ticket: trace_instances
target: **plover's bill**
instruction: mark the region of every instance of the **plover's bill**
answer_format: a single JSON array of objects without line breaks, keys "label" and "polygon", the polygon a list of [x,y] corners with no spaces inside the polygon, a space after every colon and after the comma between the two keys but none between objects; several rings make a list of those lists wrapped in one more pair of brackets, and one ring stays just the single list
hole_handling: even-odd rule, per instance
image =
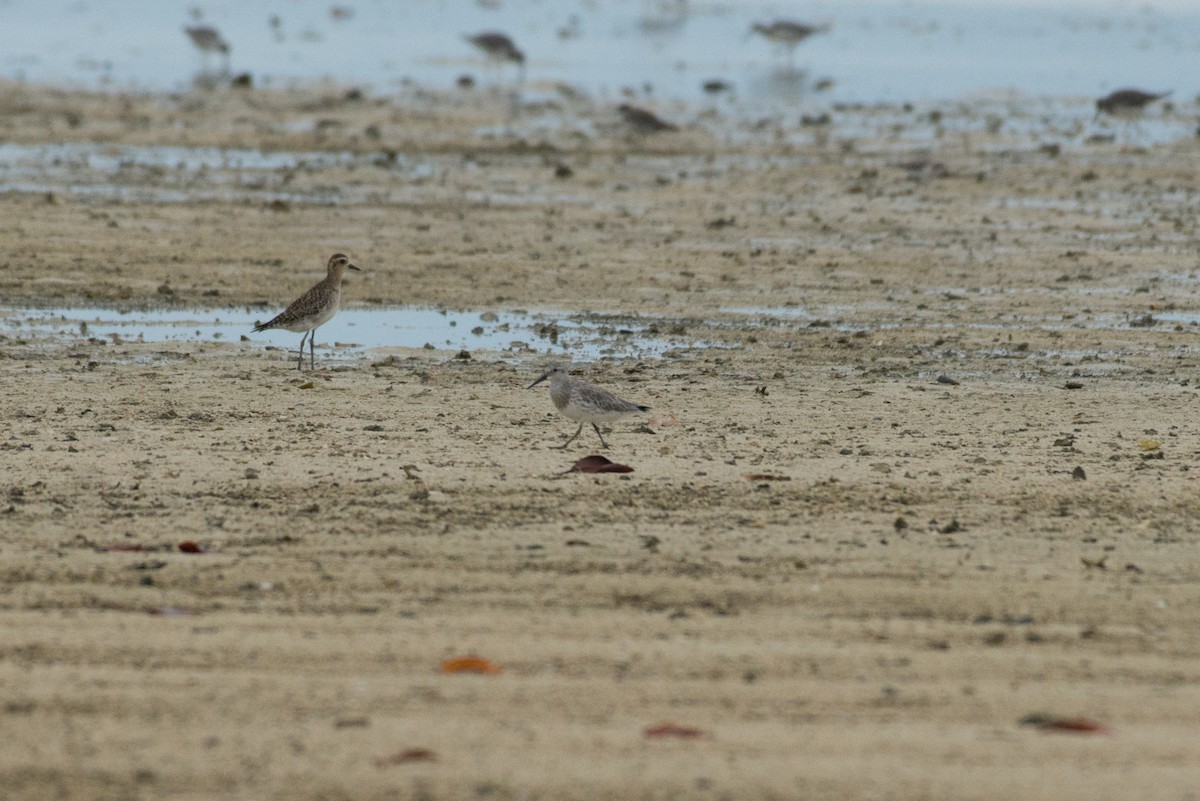
[{"label": "plover's bill", "polygon": [[299,349],[298,369],[302,369],[304,343],[307,339],[310,349],[310,369],[315,369],[315,330],[334,316],[339,309],[341,294],[341,283],[346,270],[360,271],[344,254],[337,253],[330,257],[327,266],[327,276],[294,301],[282,312],[268,322],[254,325],[254,332],[275,328],[296,332],[304,332]]},{"label": "plover's bill", "polygon": [[493,31],[486,31],[474,35],[464,36],[465,40],[483,52],[489,61],[500,64],[509,63],[516,64],[518,68],[519,80],[523,81],[524,73],[525,55],[506,34]]},{"label": "plover's bill", "polygon": [[629,414],[649,411],[650,407],[627,401],[598,386],[570,377],[565,368],[560,365],[553,365],[526,388],[530,389],[549,378],[551,400],[556,408],[569,419],[580,422],[577,431],[558,448],[564,448],[579,436],[585,423],[590,423],[599,437],[602,447],[607,448],[598,424],[614,422]]},{"label": "plover's bill", "polygon": [[1133,117],[1138,115],[1148,105],[1153,102],[1169,95],[1170,91],[1159,93],[1153,93],[1135,89],[1122,89],[1113,92],[1106,96],[1096,101],[1097,114],[1106,113],[1115,116]]},{"label": "plover's bill", "polygon": [[661,119],[650,111],[627,104],[620,104],[617,110],[631,129],[640,134],[645,134],[678,130],[677,126]]},{"label": "plover's bill", "polygon": [[215,53],[220,54],[224,61],[224,68],[228,72],[228,60],[230,49],[229,45],[215,28],[205,25],[197,25],[183,28],[185,32],[193,44],[201,53],[207,65],[208,54]]}]

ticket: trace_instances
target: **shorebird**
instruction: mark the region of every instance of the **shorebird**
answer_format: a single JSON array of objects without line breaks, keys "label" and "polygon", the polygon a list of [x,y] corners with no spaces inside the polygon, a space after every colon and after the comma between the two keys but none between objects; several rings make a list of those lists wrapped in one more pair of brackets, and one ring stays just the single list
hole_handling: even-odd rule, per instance
[{"label": "shorebird", "polygon": [[524,74],[525,55],[514,43],[510,37],[503,33],[491,31],[488,31],[469,36],[464,36],[465,40],[483,52],[489,61],[497,64],[512,63],[516,64],[518,69],[518,83],[523,82]]},{"label": "shorebird", "polygon": [[193,45],[201,52],[207,69],[209,53],[220,53],[223,59],[223,70],[228,73],[229,65],[229,55],[230,49],[229,45],[215,28],[205,25],[200,25],[183,28]]},{"label": "shorebird", "polygon": [[794,54],[796,46],[813,35],[830,31],[830,24],[810,25],[787,20],[776,20],[768,24],[760,23],[754,23],[751,28],[750,34],[758,33],[768,40],[786,49],[789,55],[789,62],[794,61]]},{"label": "shorebird", "polygon": [[617,109],[625,121],[636,133],[645,134],[678,130],[677,126],[661,119],[651,112],[647,110],[627,104],[620,104]]},{"label": "shorebird", "polygon": [[1138,116],[1144,108],[1153,102],[1169,95],[1170,91],[1159,93],[1151,93],[1136,89],[1122,89],[1113,92],[1106,96],[1096,101],[1097,110],[1096,115],[1103,113],[1118,117],[1132,118]]},{"label": "shorebird", "polygon": [[310,369],[315,369],[315,330],[330,319],[337,313],[340,304],[342,279],[347,269],[359,271],[358,267],[350,263],[348,257],[341,253],[335,253],[328,261],[326,278],[316,284],[294,301],[282,312],[267,322],[255,324],[254,332],[275,328],[296,332],[304,332],[299,349],[298,369],[302,369],[304,344],[307,338],[310,350]]},{"label": "shorebird", "polygon": [[607,448],[598,424],[614,422],[629,414],[649,411],[650,407],[627,401],[598,386],[570,377],[562,365],[553,365],[526,388],[530,389],[549,378],[551,400],[556,408],[569,419],[580,422],[577,431],[558,448],[563,449],[579,436],[585,423],[590,423],[600,439],[602,447]]}]

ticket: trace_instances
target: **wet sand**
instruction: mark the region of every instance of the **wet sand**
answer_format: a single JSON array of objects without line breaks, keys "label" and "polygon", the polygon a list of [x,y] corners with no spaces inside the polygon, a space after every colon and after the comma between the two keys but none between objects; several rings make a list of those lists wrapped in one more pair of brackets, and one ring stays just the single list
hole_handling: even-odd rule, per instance
[{"label": "wet sand", "polygon": [[[317,280],[330,252],[345,250],[362,269],[343,289],[349,306],[580,310],[629,319],[711,346],[578,365],[577,374],[654,409],[607,432],[609,456],[635,472],[592,476],[563,472],[599,445],[591,431],[560,452],[575,424],[555,414],[544,387],[525,391],[546,360],[528,353],[385,348],[338,360],[318,348],[314,374],[259,341],[159,343],[0,331],[4,429],[0,494],[0,685],[3,689],[0,799],[674,798],[1195,799],[1200,759],[1200,503],[1191,471],[1198,454],[1195,140],[1142,148],[1040,134],[1023,138],[965,121],[956,135],[915,114],[896,135],[850,136],[791,117],[742,122],[676,109],[682,132],[646,138],[623,133],[610,111],[571,97],[507,123],[504,99],[488,93],[356,99],[342,88],[116,97],[2,84],[0,134],[8,145],[113,147],[117,166],[49,162],[0,195],[0,292],[9,306],[279,308]],[[303,151],[305,163],[279,168],[120,165],[122,146]],[[1019,722],[1032,713],[1097,722],[1100,732],[1052,732]],[[474,653],[501,667],[497,675],[442,674],[442,661]],[[665,722],[700,736],[647,736]]]}]

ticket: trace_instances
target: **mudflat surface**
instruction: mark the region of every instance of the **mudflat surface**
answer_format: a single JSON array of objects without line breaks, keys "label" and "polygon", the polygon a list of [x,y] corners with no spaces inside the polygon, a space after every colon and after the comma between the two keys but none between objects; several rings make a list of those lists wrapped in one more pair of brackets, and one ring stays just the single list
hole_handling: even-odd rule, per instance
[{"label": "mudflat surface", "polygon": [[[0,329],[0,689],[0,799],[674,798],[1196,799],[1200,780],[1200,528],[1197,524],[1196,147],[1192,139],[1147,148],[1040,133],[1015,137],[958,106],[953,119],[859,109],[854,136],[836,114],[830,126],[680,113],[681,132],[644,138],[623,131],[611,111],[573,98],[511,118],[497,93],[360,98],[336,88],[150,96],[99,95],[0,85],[0,134],[9,152],[0,204],[0,295],[11,308],[110,305],[121,308],[278,309],[321,277],[329,253],[345,250],[362,268],[343,288],[348,307],[427,305],[472,310],[561,309],[632,320],[696,343],[660,357],[575,364],[576,374],[654,409],[608,430],[609,456],[635,472],[589,476],[563,472],[599,445],[592,431],[558,451],[575,425],[554,412],[544,387],[524,388],[546,365],[543,353],[386,348],[338,357],[319,347],[314,373],[258,341],[145,342]],[[499,673],[442,673],[442,662],[474,654]],[[1020,723],[1035,713],[1100,731],[1063,732]]]}]

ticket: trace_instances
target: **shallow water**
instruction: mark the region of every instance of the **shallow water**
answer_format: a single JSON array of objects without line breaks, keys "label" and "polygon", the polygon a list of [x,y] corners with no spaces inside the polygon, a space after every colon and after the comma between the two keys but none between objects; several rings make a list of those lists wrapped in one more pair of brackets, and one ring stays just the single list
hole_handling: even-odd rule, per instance
[{"label": "shallow water", "polygon": [[[317,331],[317,351],[356,357],[365,351],[389,348],[422,348],[457,351],[486,351],[514,356],[540,354],[587,361],[603,358],[656,358],[674,349],[714,345],[685,338],[661,334],[653,323],[623,317],[619,323],[570,313],[503,311],[498,312],[450,311],[422,308],[345,309]],[[211,311],[191,309],[164,309],[125,311],[102,308],[0,308],[0,335],[21,338],[35,336],[146,342],[243,341],[295,351],[302,335],[280,330],[251,331],[256,322],[269,319],[275,310],[240,308]]]},{"label": "shallow water", "polygon": [[[464,0],[359,1],[293,0],[286,2],[209,4],[192,0],[116,0],[99,4],[72,0],[3,0],[0,4],[0,77],[86,85],[178,91],[205,66],[180,29],[198,21],[218,27],[231,45],[230,71],[251,73],[260,85],[327,78],[391,91],[406,82],[445,90],[463,73],[488,83],[513,80],[512,72],[493,69],[461,38],[463,34],[492,29],[507,31],[527,53],[527,87],[563,82],[599,98],[616,99],[623,91],[665,99],[701,100],[703,82],[720,77],[746,102],[774,104],[781,100],[809,101],[817,79],[832,81],[828,97],[837,102],[896,102],[959,97],[1001,88],[1029,95],[1096,96],[1123,85],[1177,90],[1177,100],[1190,102],[1200,44],[1200,5],[1179,0],[1034,3],[1020,0],[944,2],[713,0],[709,2],[657,0],[506,0],[492,3]],[[792,58],[749,31],[751,23],[780,17],[833,25],[832,32],[803,42]]]}]

